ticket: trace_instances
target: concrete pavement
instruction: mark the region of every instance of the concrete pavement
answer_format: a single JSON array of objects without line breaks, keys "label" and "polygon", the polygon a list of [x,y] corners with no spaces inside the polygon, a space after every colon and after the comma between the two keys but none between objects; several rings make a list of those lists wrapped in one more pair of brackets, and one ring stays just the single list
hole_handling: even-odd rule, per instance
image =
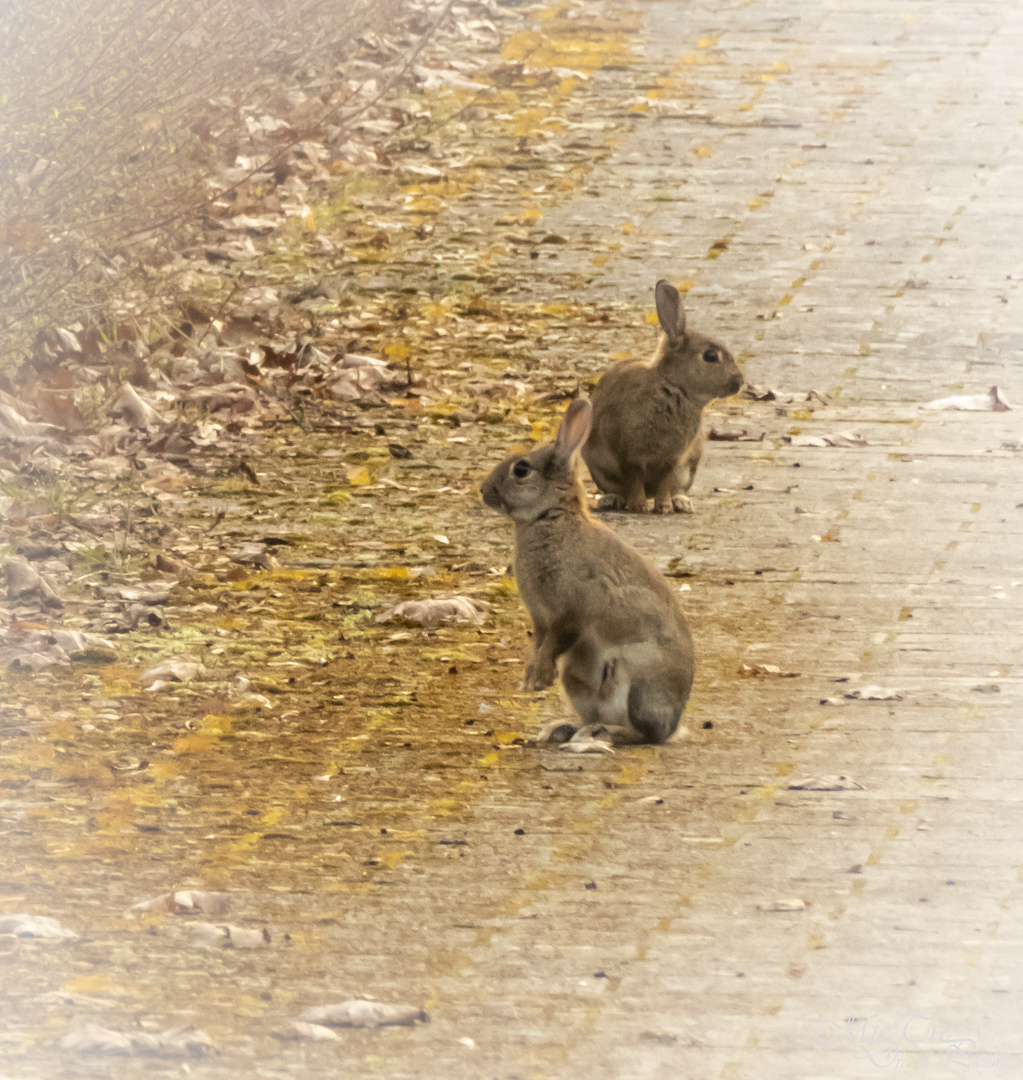
[{"label": "concrete pavement", "polygon": [[[894,1067],[939,1080],[972,1068],[1006,1079],[1020,1075],[1021,874],[1019,703],[1021,606],[1020,413],[926,412],[923,402],[998,385],[1021,401],[1020,256],[1023,11],[1018,4],[775,3],[649,4],[645,40],[650,109],[592,182],[603,198],[572,200],[550,224],[572,237],[606,237],[609,203],[633,229],[600,271],[584,251],[560,257],[561,273],[591,276],[587,294],[647,302],[656,277],[689,278],[692,323],[746,352],[749,379],[801,395],[816,388],[834,402],[754,406],[728,423],[775,435],[774,443],[712,443],[694,491],[698,515],[685,519],[613,518],[615,528],[663,566],[674,557],[695,574],[684,597],[699,644],[701,671],[683,740],[666,749],[622,754],[556,780],[524,763],[509,790],[480,809],[473,832],[481,838],[520,807],[540,806],[550,827],[525,840],[508,873],[521,882],[515,917],[490,921],[486,944],[468,949],[482,998],[465,1016],[482,1050],[444,1075],[640,1078],[867,1077]],[[868,441],[865,448],[784,448],[777,436],[854,430]],[[848,776],[846,791],[788,790],[793,778]],[[736,679],[740,662],[774,664],[801,677]],[[856,701],[842,695],[870,683],[898,691],[900,701]]]},{"label": "concrete pavement", "polygon": [[[522,299],[624,300],[648,310],[657,277],[688,281],[692,324],[730,344],[754,385],[776,388],[775,399],[722,405],[713,423],[763,441],[711,442],[696,481],[693,517],[608,517],[613,527],[675,576],[697,641],[699,673],[680,737],[670,745],[584,758],[473,738],[479,717],[503,729],[558,705],[506,694],[519,626],[494,630],[486,660],[456,668],[439,636],[425,672],[408,671],[388,644],[355,689],[373,704],[354,718],[290,707],[203,755],[160,758],[159,801],[129,774],[97,811],[32,810],[43,824],[11,830],[30,898],[90,929],[67,955],[15,941],[27,975],[10,1043],[26,1049],[10,1079],[167,1076],[427,1078],[431,1080],[859,1080],[893,1068],[940,1080],[971,1070],[1001,1080],[1023,1075],[1020,997],[1023,962],[1020,698],[1023,399],[1021,304],[1023,5],[1015,1],[645,0],[633,66],[601,72],[589,119],[613,125],[616,144],[579,193],[542,220],[566,242],[494,257]],[[136,899],[198,882],[235,891],[239,916],[275,927],[274,949],[193,951],[181,942],[187,920],[124,921],[120,912]],[[189,1062],[66,1055],[54,1047],[74,1014],[148,1025],[208,1024],[223,1053]],[[339,1042],[275,1042],[268,1031],[308,1006],[364,994],[429,1006],[429,1026],[342,1032]],[[511,531],[481,511],[444,527],[487,566],[507,557]],[[600,371],[624,342],[581,319],[564,363],[576,375]],[[926,401],[996,386],[1021,407],[1009,412],[929,412]],[[865,446],[799,445],[800,437],[855,432]],[[311,677],[326,695],[327,674],[295,665],[295,687]],[[153,812],[141,841],[128,809]],[[313,584],[307,612],[330,602]],[[653,329],[623,344],[652,348]],[[463,202],[463,214],[499,212]]]}]

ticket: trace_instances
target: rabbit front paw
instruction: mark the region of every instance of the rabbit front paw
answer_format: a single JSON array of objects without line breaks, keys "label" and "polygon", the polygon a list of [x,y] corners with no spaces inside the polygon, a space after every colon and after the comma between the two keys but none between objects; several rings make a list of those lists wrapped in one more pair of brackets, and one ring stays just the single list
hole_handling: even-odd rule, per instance
[{"label": "rabbit front paw", "polygon": [[535,661],[528,664],[525,675],[524,687],[525,691],[540,691],[549,687],[554,683],[556,676],[556,670],[552,664],[541,661]]},{"label": "rabbit front paw", "polygon": [[672,507],[676,513],[685,513],[690,514],[694,513],[693,505],[691,500],[687,495],[677,494],[672,497]]}]

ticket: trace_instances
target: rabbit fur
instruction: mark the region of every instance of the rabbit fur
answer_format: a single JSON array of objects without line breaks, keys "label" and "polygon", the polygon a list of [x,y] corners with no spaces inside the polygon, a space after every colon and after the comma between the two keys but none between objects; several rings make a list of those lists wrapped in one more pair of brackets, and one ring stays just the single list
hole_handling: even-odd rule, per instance
[{"label": "rabbit fur", "polygon": [[525,690],[542,690],[555,682],[559,658],[563,685],[581,722],[561,724],[546,737],[550,742],[605,740],[616,744],[663,743],[675,732],[690,693],[694,669],[692,640],[684,617],[668,584],[641,555],[590,515],[579,475],[578,454],[590,431],[592,409],[585,398],[571,402],[554,441],[528,454],[511,456],[495,468],[482,486],[483,502],[509,516],[515,524],[515,572],[519,589],[534,623],[534,645],[525,673]]},{"label": "rabbit fur", "polygon": [[603,375],[592,394],[593,416],[592,431],[581,453],[598,488],[605,494],[599,508],[643,512],[652,496],[656,513],[693,512],[688,496],[703,450],[702,411],[713,398],[728,397],[740,390],[744,378],[727,348],[702,334],[687,332],[684,308],[679,292],[665,280],[659,280],[655,289],[657,316],[663,332],[657,352],[650,362],[636,360],[619,362]]}]

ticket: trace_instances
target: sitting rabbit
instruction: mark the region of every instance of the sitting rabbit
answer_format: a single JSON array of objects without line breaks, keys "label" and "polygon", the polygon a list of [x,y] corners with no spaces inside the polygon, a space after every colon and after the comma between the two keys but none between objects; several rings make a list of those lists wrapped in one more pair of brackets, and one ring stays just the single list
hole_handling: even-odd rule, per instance
[{"label": "sitting rabbit", "polygon": [[655,291],[657,313],[663,335],[653,361],[621,361],[602,376],[592,395],[593,425],[582,455],[598,488],[605,493],[599,508],[645,512],[647,497],[653,497],[656,513],[693,512],[688,493],[703,451],[702,410],[712,399],[731,395],[739,391],[744,379],[727,348],[700,334],[687,332],[684,310],[679,292],[665,280],[658,281]]},{"label": "sitting rabbit", "polygon": [[683,615],[668,584],[639,553],[590,516],[578,472],[578,453],[590,431],[592,413],[589,401],[577,398],[569,406],[554,441],[526,455],[511,456],[493,470],[481,489],[485,504],[508,515],[515,523],[515,571],[520,592],[534,622],[534,650],[526,668],[525,689],[538,691],[554,683],[559,658],[564,656],[561,679],[582,724],[563,723],[547,736],[548,742],[603,740],[618,744],[663,743],[675,732],[690,693],[693,676],[692,640]]}]

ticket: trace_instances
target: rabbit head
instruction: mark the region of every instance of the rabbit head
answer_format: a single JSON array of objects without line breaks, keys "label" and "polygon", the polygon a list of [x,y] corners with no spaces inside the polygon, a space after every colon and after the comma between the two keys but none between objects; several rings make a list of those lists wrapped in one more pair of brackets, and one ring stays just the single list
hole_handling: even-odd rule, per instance
[{"label": "rabbit head", "polygon": [[674,286],[662,279],[658,281],[655,290],[656,308],[659,322],[664,334],[655,359],[665,379],[683,389],[688,397],[702,407],[712,399],[728,397],[738,392],[743,382],[743,377],[730,352],[723,345],[704,335],[686,330],[686,317],[681,296]]},{"label": "rabbit head", "polygon": [[587,515],[586,502],[577,467],[578,453],[589,433],[591,422],[591,407],[588,400],[580,398],[571,402],[559,427],[555,441],[544,445],[531,453],[509,457],[494,469],[482,486],[482,496],[485,504],[505,514],[518,524],[527,524],[553,511]]}]

